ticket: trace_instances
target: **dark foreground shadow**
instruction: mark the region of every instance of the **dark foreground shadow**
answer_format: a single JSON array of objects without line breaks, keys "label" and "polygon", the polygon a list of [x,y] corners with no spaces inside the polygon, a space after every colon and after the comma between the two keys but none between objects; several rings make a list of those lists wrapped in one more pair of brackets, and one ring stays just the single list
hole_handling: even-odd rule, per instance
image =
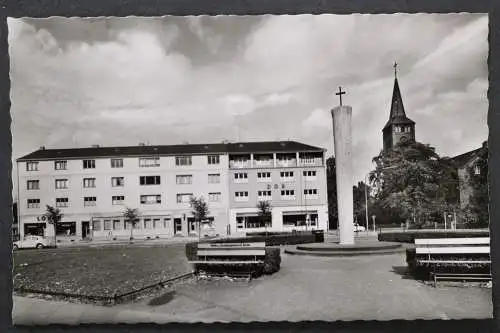
[{"label": "dark foreground shadow", "polygon": [[174,291],[171,291],[164,293],[161,295],[150,300],[148,304],[150,306],[159,306],[164,305],[170,302],[175,298],[176,292]]},{"label": "dark foreground shadow", "polygon": [[76,326],[62,325],[32,326],[17,326],[10,331],[15,332],[125,332],[138,331],[147,333],[152,332],[167,331],[182,332],[186,331],[191,332],[251,332],[269,330],[277,332],[357,332],[424,332],[428,333],[435,332],[498,332],[494,320],[490,319],[473,319],[469,320],[413,320],[371,321],[344,321],[328,322],[320,321],[298,322],[257,322],[245,324],[241,323],[187,324],[169,324],[159,325],[155,324],[117,325],[80,325]]},{"label": "dark foreground shadow", "polygon": [[409,271],[408,267],[406,266],[392,266],[392,270],[390,272],[396,273],[396,274],[400,275],[402,279],[418,281],[418,280],[413,277]]}]

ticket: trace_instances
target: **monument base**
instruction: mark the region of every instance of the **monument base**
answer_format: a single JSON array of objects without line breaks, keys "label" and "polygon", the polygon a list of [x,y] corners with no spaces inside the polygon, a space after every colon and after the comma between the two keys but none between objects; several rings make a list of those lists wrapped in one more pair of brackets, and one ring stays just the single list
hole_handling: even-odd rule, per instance
[{"label": "monument base", "polygon": [[405,249],[400,243],[382,242],[372,240],[374,241],[368,241],[362,242],[352,245],[343,245],[337,242],[316,243],[299,245],[286,249],[285,248],[285,253],[293,255],[301,255],[327,257],[350,257],[355,256],[378,255],[401,253],[405,251]]}]

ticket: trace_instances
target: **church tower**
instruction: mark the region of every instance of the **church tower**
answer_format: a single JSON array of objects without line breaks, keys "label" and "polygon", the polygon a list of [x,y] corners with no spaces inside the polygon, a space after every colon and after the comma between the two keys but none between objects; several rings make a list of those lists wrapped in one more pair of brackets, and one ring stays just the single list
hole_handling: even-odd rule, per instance
[{"label": "church tower", "polygon": [[383,144],[384,152],[386,152],[401,142],[410,141],[415,141],[415,122],[408,118],[406,115],[397,78],[397,63],[394,64],[395,74],[394,86],[389,119],[382,131],[383,133]]}]

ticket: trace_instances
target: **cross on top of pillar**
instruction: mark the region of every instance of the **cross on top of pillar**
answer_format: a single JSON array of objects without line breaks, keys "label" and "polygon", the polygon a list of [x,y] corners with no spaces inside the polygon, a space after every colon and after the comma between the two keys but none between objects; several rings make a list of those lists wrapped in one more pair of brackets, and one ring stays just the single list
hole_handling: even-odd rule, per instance
[{"label": "cross on top of pillar", "polygon": [[396,78],[397,76],[397,67],[398,65],[396,61],[393,66],[394,68],[394,74]]},{"label": "cross on top of pillar", "polygon": [[346,94],[346,92],[341,90],[343,89],[339,86],[339,90],[336,94],[335,92],[335,95],[339,96],[340,100],[340,106],[342,106],[342,95]]}]

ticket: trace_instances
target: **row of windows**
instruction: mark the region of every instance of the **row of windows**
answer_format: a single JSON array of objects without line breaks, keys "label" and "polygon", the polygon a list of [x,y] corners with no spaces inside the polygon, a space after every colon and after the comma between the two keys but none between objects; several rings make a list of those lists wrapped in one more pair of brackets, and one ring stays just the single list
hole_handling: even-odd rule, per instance
[{"label": "row of windows", "polygon": [[[103,231],[131,229],[131,225],[129,221],[118,219],[104,219],[102,225],[100,220],[93,220],[92,226],[94,231]],[[140,229],[144,226],[144,229],[167,229],[171,220],[167,218],[162,219],[156,218],[145,218],[143,221],[143,226],[140,220],[137,220],[134,229]]]},{"label": "row of windows", "polygon": [[[161,185],[161,176],[139,176],[139,185]],[[183,184],[192,184],[193,179],[193,175],[176,175],[176,184],[182,185]],[[124,177],[111,177],[111,183],[112,187],[123,187],[125,183]],[[96,188],[96,178],[83,178],[83,188]],[[68,189],[68,179],[55,179],[55,189]],[[40,180],[27,180],[27,190],[38,190],[40,185]],[[220,174],[208,174],[208,183],[220,183]],[[235,180],[244,181],[248,179],[248,173],[235,173],[234,176]],[[258,179],[270,179],[272,173],[268,172],[260,172],[256,174]],[[294,174],[292,171],[280,172],[281,179],[293,178]],[[304,171],[303,173],[305,177],[316,177],[316,171]]]},{"label": "row of windows", "polygon": [[[144,205],[151,204],[162,204],[162,197],[159,193],[154,195],[140,195],[140,203]],[[193,195],[193,193],[182,193],[176,195],[176,203],[189,203],[190,199]],[[83,203],[84,207],[97,206],[97,197],[93,196],[88,197],[83,197]],[[222,198],[222,194],[219,192],[212,192],[208,194],[208,202],[220,202]],[[69,198],[56,198],[56,207],[61,208],[69,207]],[[235,200],[247,200],[249,196],[249,191],[239,191],[235,193]],[[27,208],[40,208],[40,199],[27,199]],[[116,196],[112,196],[112,205],[122,205],[125,200],[125,196],[121,195]],[[281,190],[281,197],[285,199],[291,198],[295,196],[295,190]],[[258,190],[257,194],[259,198],[269,198],[273,195],[270,190]],[[304,196],[314,196],[318,194],[317,189],[304,189]]]},{"label": "row of windows", "polygon": [[[152,185],[161,185],[161,176],[139,176],[139,184],[143,186]],[[176,178],[176,184],[192,184],[192,175],[177,175]],[[123,187],[125,184],[124,177],[111,177],[111,187]],[[96,188],[96,178],[83,178],[83,188]],[[55,179],[55,189],[68,189],[68,179]],[[27,190],[39,190],[40,186],[40,180],[27,180]],[[208,183],[213,184],[220,183],[220,174],[208,174]]]},{"label": "row of windows", "polygon": [[[140,204],[162,204],[162,197],[159,193],[154,195],[140,195]],[[176,199],[177,203],[188,203],[190,199],[193,195],[192,193],[182,193],[177,195]],[[83,197],[83,205],[86,207],[93,206],[97,206],[97,197],[91,196],[93,197]],[[221,201],[222,195],[220,192],[213,192],[208,194],[208,202],[217,202]],[[56,198],[56,207],[61,208],[65,207],[69,207],[69,198]],[[27,208],[40,208],[40,199],[27,199]],[[122,205],[125,200],[125,196],[120,195],[118,196],[112,196],[112,205]]]},{"label": "row of windows", "polygon": [[[139,158],[139,167],[156,167],[160,166],[160,159],[157,155],[152,157],[143,157]],[[176,166],[188,166],[192,165],[192,156],[175,156],[175,162]],[[83,169],[96,169],[96,164],[95,159],[87,159],[82,161]],[[210,165],[216,165],[220,164],[220,155],[207,155],[207,163]],[[54,161],[54,170],[67,170],[67,160]],[[110,159],[110,164],[111,168],[123,168],[123,159],[119,158],[114,159]],[[26,171],[39,171],[39,162],[26,162]]]}]

